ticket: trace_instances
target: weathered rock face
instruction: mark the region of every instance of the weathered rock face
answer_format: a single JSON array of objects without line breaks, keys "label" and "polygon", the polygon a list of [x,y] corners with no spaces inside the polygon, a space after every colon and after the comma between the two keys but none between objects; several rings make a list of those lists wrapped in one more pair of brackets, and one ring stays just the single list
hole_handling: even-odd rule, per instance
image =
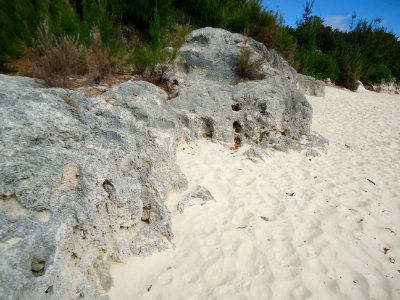
[{"label": "weathered rock face", "polygon": [[373,90],[379,93],[394,94],[400,94],[400,84],[393,82],[389,82],[391,83],[382,83],[378,85],[373,85]]},{"label": "weathered rock face", "polygon": [[324,97],[325,95],[325,83],[312,77],[303,75],[302,74],[298,74],[297,79],[297,87],[303,94],[312,95],[310,96]]},{"label": "weathered rock face", "polygon": [[[101,291],[110,287],[111,282],[107,266],[109,259],[123,261],[128,255],[149,253],[155,249],[166,248],[166,240],[172,237],[170,214],[163,202],[169,190],[186,186],[186,182],[175,163],[175,144],[180,125],[164,119],[162,107],[167,99],[166,94],[149,83],[139,82],[129,91],[130,95],[125,97],[126,84],[108,92],[110,103],[100,99],[88,99],[70,90],[36,88],[33,84],[26,86],[27,80],[1,76],[0,105],[0,179],[0,252],[0,292],[2,299],[77,299],[81,297],[88,299],[106,298]],[[135,101],[139,101],[144,96],[149,106],[153,105],[152,120],[146,120],[146,111],[136,111]],[[159,122],[151,123],[158,118]]]},{"label": "weathered rock face", "polygon": [[360,81],[356,81],[356,85],[357,87],[355,91],[356,92],[361,93],[365,93],[367,91],[364,86],[362,82]]},{"label": "weathered rock face", "polygon": [[239,142],[253,143],[265,147],[273,147],[282,150],[286,150],[295,145],[301,136],[309,133],[312,115],[312,110],[310,105],[302,94],[298,91],[288,82],[279,77],[271,77],[265,80],[244,82],[235,86],[214,84],[205,82],[196,84],[181,90],[178,97],[171,101],[171,105],[177,109],[177,113],[183,125],[188,129],[191,139],[195,139],[203,137],[208,137],[216,141],[222,141],[232,145]]},{"label": "weathered rock face", "polygon": [[[231,33],[221,29],[206,28],[193,31],[189,36],[179,52],[177,68],[171,78],[180,85],[178,97],[172,100],[172,105],[179,109],[183,123],[190,131],[192,138],[198,138],[205,135],[231,144],[240,143],[244,140],[264,146],[270,146],[284,150],[295,144],[301,136],[309,133],[312,116],[312,108],[306,99],[296,88],[296,78],[300,75],[273,51],[268,51],[264,45],[251,39],[246,39],[243,35]],[[237,69],[240,50],[245,44],[252,50],[254,60],[263,57],[267,58],[261,68],[266,75],[265,80],[243,82],[236,84],[232,83],[238,81]]]},{"label": "weathered rock face", "polygon": [[248,41],[255,54],[269,57],[262,68],[268,75],[265,80],[243,82],[232,86],[231,81],[237,79],[236,72],[237,60],[244,37],[221,30],[207,28],[193,32],[180,52],[181,65],[173,72],[178,84],[178,96],[170,101],[164,91],[147,82],[127,82],[112,88],[98,98],[88,98],[75,91],[63,89],[45,89],[31,79],[0,75],[0,221],[0,294],[2,299],[106,299],[105,291],[112,285],[108,268],[109,260],[122,261],[130,255],[145,255],[156,249],[164,249],[172,235],[170,213],[163,203],[169,191],[186,187],[186,182],[175,162],[175,148],[179,140],[205,137],[237,146],[245,142],[264,147],[273,147],[283,150],[293,147],[316,144],[309,134],[312,114],[311,107],[305,98],[296,88],[297,73],[278,56],[253,40]]},{"label": "weathered rock face", "polygon": [[179,82],[195,82],[206,79],[220,82],[231,83],[238,80],[238,63],[241,47],[249,47],[253,53],[252,59],[258,59],[264,57],[265,61],[261,67],[262,72],[268,77],[278,76],[286,79],[298,85],[301,92],[314,96],[324,96],[325,92],[325,86],[324,82],[297,73],[276,51],[267,49],[263,44],[239,34],[234,34],[222,29],[208,28],[203,28],[192,32],[188,37],[185,43],[180,49],[178,59],[178,67],[175,73],[172,77]]}]

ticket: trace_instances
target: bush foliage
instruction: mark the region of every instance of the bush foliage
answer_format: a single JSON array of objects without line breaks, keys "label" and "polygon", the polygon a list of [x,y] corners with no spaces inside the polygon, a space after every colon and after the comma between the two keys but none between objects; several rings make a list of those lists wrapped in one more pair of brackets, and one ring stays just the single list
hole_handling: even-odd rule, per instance
[{"label": "bush foliage", "polygon": [[303,18],[299,20],[296,29],[290,29],[297,41],[299,48],[296,54],[294,65],[301,72],[321,79],[330,78],[340,84],[352,89],[356,87],[355,82],[360,79],[364,84],[381,82],[381,80],[390,81],[393,76],[400,78],[400,43],[396,35],[386,30],[382,25],[382,20],[378,18],[369,22],[365,20],[357,20],[354,13],[348,31],[340,31],[324,24],[324,20],[317,16],[312,16],[312,10],[314,2],[306,2]]},{"label": "bush foliage", "polygon": [[[242,33],[263,43],[268,47],[274,48],[300,72],[322,79],[330,78],[340,84],[350,87],[360,78],[364,83],[387,81],[394,77],[400,78],[400,44],[396,35],[386,30],[379,19],[368,22],[364,20],[357,20],[354,14],[348,31],[343,32],[326,25],[321,17],[311,15],[314,2],[306,2],[304,13],[296,28],[284,27],[282,15],[264,8],[261,0],[55,0],[31,1],[27,0],[0,0],[0,71],[16,70],[21,74],[46,77],[50,68],[46,71],[37,69],[40,61],[45,65],[57,59],[58,66],[54,65],[54,69],[61,70],[58,81],[63,82],[72,74],[84,72],[89,72],[93,81],[97,82],[106,74],[114,71],[117,65],[127,62],[134,66],[135,72],[155,76],[162,82],[176,54],[176,50],[183,41],[189,30],[207,26],[223,28],[235,32]],[[48,24],[47,41],[43,31],[42,24]],[[72,58],[76,59],[77,67],[70,62]],[[97,41],[93,41],[93,35],[97,35]]]},{"label": "bush foliage", "polygon": [[239,61],[238,65],[239,69],[239,76],[241,79],[256,80],[264,79],[265,78],[265,74],[261,71],[261,67],[265,60],[264,58],[254,59],[252,59],[252,53],[253,55],[251,48],[245,46],[241,48],[241,49],[239,57]]}]

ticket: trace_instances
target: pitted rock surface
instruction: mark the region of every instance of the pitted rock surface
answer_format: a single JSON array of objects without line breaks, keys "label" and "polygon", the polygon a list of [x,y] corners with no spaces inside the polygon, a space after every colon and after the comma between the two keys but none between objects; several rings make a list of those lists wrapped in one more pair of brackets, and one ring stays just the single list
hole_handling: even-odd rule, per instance
[{"label": "pitted rock surface", "polygon": [[[130,255],[145,255],[167,248],[172,237],[170,212],[164,203],[169,191],[186,188],[187,182],[175,162],[177,145],[184,135],[189,141],[205,137],[212,140],[235,146],[247,143],[259,148],[273,147],[280,150],[324,147],[325,140],[310,132],[312,109],[307,100],[296,88],[298,74],[279,56],[253,40],[223,30],[207,28],[192,32],[180,51],[178,66],[172,74],[177,82],[177,97],[170,100],[164,91],[148,82],[140,81],[129,81],[112,88],[97,98],[88,98],[75,91],[56,88],[47,89],[32,79],[0,75],[0,299],[107,299],[106,292],[113,283],[108,270],[110,261],[123,261]],[[267,75],[266,80],[237,82],[237,61],[241,45],[245,43],[253,49],[255,57],[266,56],[263,69]]]},{"label": "pitted rock surface", "polygon": [[[150,121],[137,121],[144,115],[128,105],[137,98],[144,97],[154,106],[153,110],[163,112],[157,107],[165,101],[165,93],[150,84],[138,82],[134,85],[142,96],[131,93],[131,98],[124,97],[125,102],[110,104],[103,99],[89,99],[73,91],[61,89],[47,89],[24,85],[27,79],[20,78],[21,85],[0,83],[0,157],[0,226],[1,255],[0,264],[0,293],[3,299],[43,299],[47,297],[55,299],[97,299],[106,298],[103,291],[111,286],[107,267],[109,260],[123,261],[131,254],[148,254],[155,249],[167,248],[167,240],[172,238],[170,213],[163,203],[169,190],[186,187],[186,182],[175,162],[175,146],[179,124],[165,126],[164,120],[158,128]],[[146,94],[148,87],[157,99],[153,104]],[[147,209],[153,216],[151,221],[141,220]],[[76,107],[71,106],[65,99],[72,100]]]},{"label": "pitted rock surface", "polygon": [[313,96],[323,97],[325,93],[325,83],[312,77],[299,74],[273,49],[267,49],[265,45],[243,35],[234,33],[221,29],[207,27],[193,31],[188,37],[178,53],[177,66],[174,73],[171,77],[182,85],[193,83],[208,81],[231,83],[235,83],[240,79],[238,75],[238,64],[240,52],[243,47],[249,48],[252,52],[252,59],[256,59],[265,58],[260,70],[268,77],[276,76],[290,81],[303,93]]}]

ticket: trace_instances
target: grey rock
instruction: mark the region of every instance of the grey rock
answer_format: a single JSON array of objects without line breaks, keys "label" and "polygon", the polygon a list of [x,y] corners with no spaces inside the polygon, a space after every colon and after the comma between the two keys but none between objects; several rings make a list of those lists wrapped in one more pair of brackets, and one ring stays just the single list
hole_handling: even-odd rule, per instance
[{"label": "grey rock", "polygon": [[[171,122],[169,117],[164,113],[165,93],[148,83],[126,83],[119,87],[119,94],[113,89],[107,93],[106,99],[114,104],[107,103],[103,98],[91,99],[71,90],[38,88],[26,78],[0,76],[0,83],[0,198],[0,294],[2,299],[79,299],[107,299],[105,292],[112,285],[107,265],[112,261],[124,261],[129,255],[136,254],[146,255],[157,249],[165,249],[172,237],[170,212],[163,203],[169,190],[186,187],[186,182],[175,162],[175,145],[179,130],[179,122]],[[136,103],[146,100],[146,105],[141,108]],[[145,218],[148,209],[151,213],[151,218]]]},{"label": "grey rock", "polygon": [[373,90],[379,93],[394,94],[400,94],[400,84],[393,81],[388,83],[383,82],[377,85],[373,85]]},{"label": "grey rock", "polygon": [[326,78],[324,81],[325,85],[330,87],[334,87],[335,85],[334,81],[333,83],[332,80],[330,78]]},{"label": "grey rock", "polygon": [[177,67],[170,78],[177,81],[181,85],[186,85],[194,82],[203,81],[215,81],[228,83],[232,83],[236,82],[240,79],[238,75],[238,62],[241,48],[247,47],[253,52],[252,59],[265,58],[264,62],[260,70],[267,76],[279,76],[291,82],[295,85],[297,84],[301,92],[316,96],[323,96],[325,92],[325,86],[323,82],[310,77],[299,74],[273,49],[267,49],[265,45],[240,34],[231,33],[225,30],[208,27],[192,31],[189,35],[178,53],[177,60]]},{"label": "grey rock", "polygon": [[324,97],[325,95],[325,82],[316,79],[312,77],[300,74],[298,74],[297,79],[297,86],[299,90],[303,93],[311,96]]},{"label": "grey rock", "polygon": [[263,150],[257,147],[251,147],[251,148],[245,151],[244,151],[242,155],[246,157],[248,159],[254,162],[260,161],[264,161],[265,153],[265,151],[261,151]]},{"label": "grey rock", "polygon": [[[273,50],[269,50],[262,44],[239,34],[234,34],[222,29],[204,28],[192,32],[178,53],[177,65],[170,79],[178,83],[178,96],[171,101],[171,105],[176,109],[184,127],[188,128],[193,139],[205,136],[216,140],[225,142],[234,146],[245,141],[252,143],[285,151],[296,146],[301,136],[309,134],[312,115],[312,107],[296,87],[298,78],[303,82],[307,81],[312,87],[312,78],[304,76],[299,74]],[[266,79],[262,80],[237,83],[239,79],[237,69],[240,50],[244,46],[250,48],[255,59],[262,57],[266,58],[261,68],[266,75]],[[318,88],[306,89],[311,93],[321,95],[325,87],[324,82],[317,82],[313,79]]]},{"label": "grey rock", "polygon": [[186,195],[184,199],[179,202],[177,206],[177,210],[182,214],[184,211],[185,207],[194,205],[194,200],[196,199],[200,200],[199,205],[204,205],[209,201],[216,201],[214,197],[212,195],[209,190],[202,186],[196,186],[193,191]]},{"label": "grey rock", "polygon": [[[107,299],[106,291],[113,284],[108,270],[111,261],[123,261],[130,255],[145,255],[167,248],[173,236],[171,225],[171,214],[164,202],[169,191],[186,188],[187,183],[175,161],[176,147],[183,135],[189,134],[191,139],[207,137],[213,140],[235,145],[246,143],[259,147],[272,147],[279,150],[316,148],[325,146],[323,138],[309,132],[313,110],[306,99],[296,88],[297,73],[273,51],[250,39],[246,43],[253,49],[255,57],[265,56],[264,72],[268,75],[266,80],[243,82],[232,86],[231,81],[237,79],[236,70],[240,43],[246,41],[243,36],[216,29],[208,28],[192,32],[179,54],[180,65],[172,72],[178,85],[176,98],[169,100],[166,93],[148,82],[130,81],[114,87],[97,98],[87,98],[78,92],[65,89],[46,89],[33,79],[0,75],[0,225],[0,294],[2,299]],[[197,197],[209,202],[213,196],[203,188],[199,187],[182,201],[177,209],[182,210]]]},{"label": "grey rock", "polygon": [[22,86],[29,87],[42,87],[42,83],[39,80],[32,78],[17,76],[9,76],[2,74],[0,74],[0,82],[3,84],[9,86],[7,87],[12,87],[12,86],[16,88],[22,85]]},{"label": "grey rock", "polygon": [[189,129],[191,139],[208,137],[215,141],[221,141],[233,145],[238,138],[242,142],[252,143],[268,147],[287,149],[296,143],[301,136],[309,133],[312,115],[312,108],[304,96],[289,83],[277,76],[273,76],[263,81],[252,81],[240,83],[236,86],[200,83],[181,90],[178,97],[171,102],[171,106],[176,109],[179,118],[184,126]]},{"label": "grey rock", "polygon": [[367,91],[364,86],[362,82],[360,81],[356,81],[356,85],[357,87],[355,91],[359,93],[365,93]]},{"label": "grey rock", "polygon": [[301,141],[296,145],[295,149],[299,151],[301,151],[305,150],[304,152],[306,156],[319,156],[323,154],[323,153],[327,153],[327,148],[329,144],[329,141],[316,132],[312,131],[307,135],[302,137]]}]

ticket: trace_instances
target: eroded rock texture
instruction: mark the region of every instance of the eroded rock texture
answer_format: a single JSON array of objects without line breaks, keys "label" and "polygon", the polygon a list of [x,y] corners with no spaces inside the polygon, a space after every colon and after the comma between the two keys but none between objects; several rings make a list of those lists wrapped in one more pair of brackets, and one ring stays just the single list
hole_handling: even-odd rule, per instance
[{"label": "eroded rock texture", "polygon": [[[262,44],[238,34],[233,34],[223,29],[204,28],[192,32],[188,37],[185,44],[181,47],[177,60],[177,67],[171,77],[179,86],[178,98],[173,99],[173,106],[177,107],[184,126],[190,129],[191,138],[198,138],[205,135],[215,140],[223,141],[234,145],[245,141],[261,145],[265,147],[269,146],[283,150],[297,146],[301,136],[309,134],[312,117],[312,107],[296,87],[299,74],[291,67],[274,51],[270,51]],[[265,58],[261,70],[267,77],[263,80],[240,82],[238,75],[238,64],[241,47],[248,47],[252,52],[252,59]]]},{"label": "eroded rock texture", "polygon": [[[42,87],[31,79],[0,75],[0,299],[107,299],[105,292],[112,285],[108,266],[110,261],[123,261],[130,255],[146,255],[157,249],[165,249],[172,236],[170,212],[163,203],[169,191],[186,187],[186,182],[175,162],[177,142],[182,139],[191,140],[205,137],[236,146],[245,143],[284,150],[304,144],[302,140],[314,141],[310,134],[312,111],[310,104],[296,88],[297,73],[279,56],[253,40],[223,30],[208,28],[192,32],[180,51],[177,67],[172,75],[177,85],[177,97],[170,101],[164,91],[147,82],[127,82],[112,88],[99,98],[88,98],[75,91]],[[265,80],[237,83],[237,64],[240,48],[245,43],[254,50],[254,57],[267,56],[262,70],[268,75]]]},{"label": "eroded rock texture", "polygon": [[[105,296],[101,291],[109,288],[111,283],[107,265],[110,258],[117,261],[124,261],[128,255],[149,253],[155,249],[166,248],[166,241],[172,237],[170,214],[163,202],[169,190],[186,187],[186,182],[175,163],[175,144],[181,125],[163,119],[163,105],[166,101],[166,94],[149,83],[141,82],[135,83],[128,96],[124,96],[124,85],[108,92],[110,104],[103,99],[88,99],[73,91],[61,89],[46,89],[25,85],[26,79],[21,79],[22,84],[9,82],[17,79],[2,76],[0,96],[0,179],[0,239],[1,243],[0,276],[0,293],[2,299],[44,299],[48,297],[56,299],[100,299]],[[157,125],[146,119],[146,110],[136,111],[135,101],[140,101],[144,96],[148,106],[153,105],[152,118],[161,120]],[[133,94],[136,88],[139,95]]]}]

